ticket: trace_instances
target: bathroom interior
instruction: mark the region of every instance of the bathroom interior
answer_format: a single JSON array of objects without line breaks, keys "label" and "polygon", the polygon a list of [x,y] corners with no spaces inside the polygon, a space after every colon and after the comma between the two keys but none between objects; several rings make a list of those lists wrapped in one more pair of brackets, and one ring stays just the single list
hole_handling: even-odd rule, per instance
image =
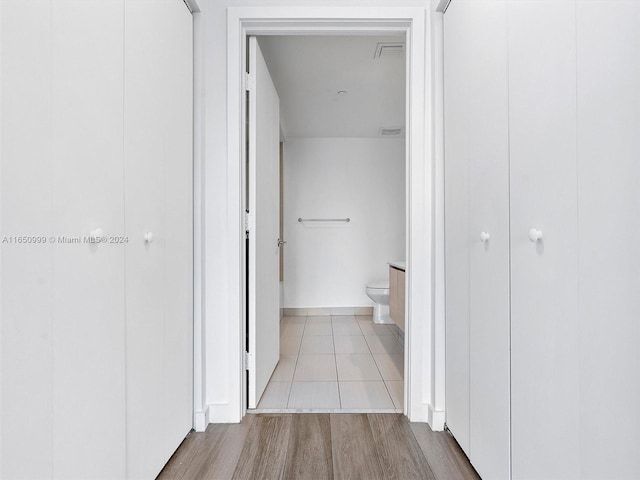
[{"label": "bathroom interior", "polygon": [[406,159],[405,116],[406,106],[405,37],[339,36],[262,36],[257,39],[280,101],[280,209],[281,237],[286,243],[280,251],[280,359],[254,412],[403,412],[404,372],[404,294],[406,227]]}]

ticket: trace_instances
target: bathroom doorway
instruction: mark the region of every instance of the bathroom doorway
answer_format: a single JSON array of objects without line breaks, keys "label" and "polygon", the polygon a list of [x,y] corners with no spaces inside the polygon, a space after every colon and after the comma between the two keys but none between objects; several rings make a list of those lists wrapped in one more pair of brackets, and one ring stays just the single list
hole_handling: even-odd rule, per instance
[{"label": "bathroom doorway", "polygon": [[266,6],[262,7],[228,7],[227,12],[227,177],[226,206],[228,231],[238,231],[238,240],[229,244],[225,275],[229,285],[226,307],[228,318],[221,333],[229,370],[219,402],[209,406],[209,414],[220,421],[238,421],[247,413],[246,352],[247,313],[244,280],[246,269],[245,231],[243,220],[245,211],[244,190],[246,171],[244,162],[247,144],[244,128],[246,118],[245,85],[247,35],[406,35],[407,75],[407,119],[406,123],[407,167],[407,236],[405,368],[404,412],[411,421],[429,422],[436,431],[442,429],[445,417],[441,407],[444,388],[442,349],[443,316],[439,314],[441,307],[441,254],[438,249],[441,242],[442,203],[439,188],[441,177],[438,128],[433,122],[434,115],[440,116],[441,106],[434,102],[430,92],[441,88],[433,74],[434,68],[431,57],[433,48],[438,48],[438,36],[432,37],[430,33],[432,14],[429,7],[303,7],[287,8]]},{"label": "bathroom doorway", "polygon": [[[404,286],[406,235],[406,45],[406,36],[272,36],[249,37],[249,74],[254,64],[259,78],[249,78],[248,139],[255,138],[259,148],[249,147],[247,197],[255,240],[248,239],[248,352],[247,397],[249,412],[317,411],[404,412],[404,297],[394,299],[402,308],[389,313],[390,264],[402,269]],[[277,239],[267,240],[262,252],[268,258],[279,254],[280,274],[280,319],[278,332],[274,332],[273,281],[260,283],[265,270],[265,262],[251,255],[260,255],[259,216],[279,219],[278,249],[271,248]],[[274,162],[276,145],[279,153],[279,185],[280,203],[265,213],[270,197],[256,187],[263,182],[250,177],[267,163]],[[273,137],[267,146],[251,122],[267,116],[252,108],[251,91],[278,98],[279,112],[268,112],[271,123],[279,120],[279,140],[273,125],[261,127]]]}]

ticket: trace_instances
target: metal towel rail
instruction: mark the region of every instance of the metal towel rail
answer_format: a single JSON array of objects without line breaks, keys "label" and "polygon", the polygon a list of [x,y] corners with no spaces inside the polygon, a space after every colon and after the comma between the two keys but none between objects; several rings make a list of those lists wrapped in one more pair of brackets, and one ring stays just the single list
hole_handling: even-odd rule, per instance
[{"label": "metal towel rail", "polygon": [[298,222],[302,223],[303,222],[344,222],[348,223],[352,220],[349,218],[326,219],[314,218],[310,218],[306,219],[302,218],[298,218]]}]

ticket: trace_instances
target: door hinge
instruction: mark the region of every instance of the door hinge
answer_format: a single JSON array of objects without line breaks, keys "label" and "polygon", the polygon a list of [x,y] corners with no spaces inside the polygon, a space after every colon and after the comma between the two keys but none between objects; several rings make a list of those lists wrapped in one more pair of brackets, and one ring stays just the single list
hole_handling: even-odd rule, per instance
[{"label": "door hinge", "polygon": [[243,366],[244,370],[254,370],[254,355],[250,353],[245,351],[244,353],[243,360]]},{"label": "door hinge", "polygon": [[245,231],[248,232],[254,229],[255,227],[255,218],[253,214],[249,212],[245,212],[245,216],[244,221]]},{"label": "door hinge", "polygon": [[256,84],[255,75],[249,74],[250,73],[245,73],[244,78],[244,87],[246,91],[254,91],[255,89]]}]

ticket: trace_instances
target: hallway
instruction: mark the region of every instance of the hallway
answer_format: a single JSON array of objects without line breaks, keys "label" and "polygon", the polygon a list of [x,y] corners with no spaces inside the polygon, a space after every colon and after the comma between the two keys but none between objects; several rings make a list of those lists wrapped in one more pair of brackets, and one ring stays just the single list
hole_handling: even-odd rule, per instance
[{"label": "hallway", "polygon": [[370,480],[391,478],[410,479],[459,480],[479,478],[452,436],[446,432],[434,432],[425,424],[411,423],[401,414],[259,414],[246,416],[241,424],[211,424],[205,433],[191,433],[173,456],[159,476],[159,480],[250,479],[365,479]]}]

